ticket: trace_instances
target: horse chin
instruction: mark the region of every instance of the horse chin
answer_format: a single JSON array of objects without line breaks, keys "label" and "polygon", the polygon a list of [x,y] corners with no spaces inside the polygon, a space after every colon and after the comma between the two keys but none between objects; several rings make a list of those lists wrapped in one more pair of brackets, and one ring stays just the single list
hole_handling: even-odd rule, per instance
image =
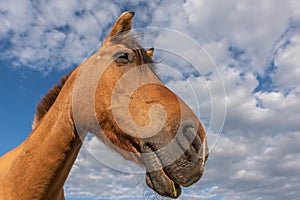
[{"label": "horse chin", "polygon": [[181,192],[181,186],[175,182],[170,178],[167,175],[163,169],[160,169],[156,171],[147,172],[146,175],[146,182],[149,187],[162,196],[171,197],[169,198],[174,198],[174,199],[180,196]]}]

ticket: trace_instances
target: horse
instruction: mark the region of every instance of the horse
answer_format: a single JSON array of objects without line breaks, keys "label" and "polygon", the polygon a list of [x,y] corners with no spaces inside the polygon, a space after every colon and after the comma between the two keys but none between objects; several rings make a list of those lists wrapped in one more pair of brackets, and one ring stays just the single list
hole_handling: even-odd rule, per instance
[{"label": "horse", "polygon": [[26,139],[18,146],[0,158],[0,199],[28,200],[37,199],[64,199],[63,186],[74,163],[87,133],[92,133],[102,141],[105,145],[118,153],[125,158],[145,168],[145,179],[147,186],[163,197],[178,198],[181,193],[181,187],[187,187],[195,183],[202,177],[208,156],[206,136],[203,126],[191,109],[174,93],[163,84],[156,72],[156,64],[153,60],[154,48],[144,49],[131,29],[134,12],[127,11],[121,14],[112,27],[111,31],[103,41],[99,49],[81,64],[67,75],[43,97],[38,105],[33,124],[32,131]]}]

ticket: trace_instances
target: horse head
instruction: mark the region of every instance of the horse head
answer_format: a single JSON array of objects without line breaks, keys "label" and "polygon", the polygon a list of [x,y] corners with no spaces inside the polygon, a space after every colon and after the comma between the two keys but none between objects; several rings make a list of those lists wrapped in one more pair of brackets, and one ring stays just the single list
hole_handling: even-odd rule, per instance
[{"label": "horse head", "polygon": [[105,39],[99,49],[88,63],[93,67],[102,69],[101,75],[98,80],[95,92],[95,113],[97,121],[101,127],[102,132],[96,134],[104,143],[121,154],[126,159],[131,160],[138,164],[146,167],[146,182],[148,186],[161,195],[176,198],[181,194],[181,186],[187,187],[198,181],[204,173],[204,166],[208,155],[205,131],[193,111],[173,92],[164,85],[155,72],[156,66],[152,59],[154,49],[144,49],[139,43],[134,34],[130,31],[134,14],[133,12],[125,12],[119,18],[113,26],[111,31]]}]

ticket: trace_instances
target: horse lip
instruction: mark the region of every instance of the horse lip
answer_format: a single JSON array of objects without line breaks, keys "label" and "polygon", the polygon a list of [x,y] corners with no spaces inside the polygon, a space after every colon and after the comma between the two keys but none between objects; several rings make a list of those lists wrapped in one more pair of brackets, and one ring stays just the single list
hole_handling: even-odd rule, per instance
[{"label": "horse lip", "polygon": [[181,184],[181,186],[186,187],[188,187],[195,183],[201,179],[202,175],[194,177],[187,182],[183,184]]},{"label": "horse lip", "polygon": [[149,187],[162,196],[166,196],[172,198],[177,198],[180,196],[181,192],[181,186],[186,187],[190,186],[196,182],[201,178],[202,174],[191,179],[187,182],[183,183],[179,183],[175,180],[171,178],[166,170],[162,165],[161,161],[159,157],[156,153],[151,145],[147,144],[146,151],[148,152],[144,154],[142,153],[144,164],[146,168],[147,172],[146,173],[146,182]]},{"label": "horse lip", "polygon": [[142,152],[143,161],[147,171],[146,174],[146,181],[147,185],[160,195],[165,196],[172,198],[176,198],[180,196],[181,192],[181,188],[180,185],[170,178],[164,170],[162,166],[161,162],[158,156],[152,146],[148,144],[146,144],[143,149],[145,150],[144,155]]},{"label": "horse lip", "polygon": [[[180,184],[179,184],[174,181],[169,177],[167,175],[164,171],[165,170],[161,169],[154,172],[147,172],[146,175],[146,182],[148,186],[161,195],[164,196],[172,198],[177,198],[180,196],[181,192],[181,188]],[[157,184],[159,181],[159,185]]]},{"label": "horse lip", "polygon": [[[173,198],[177,198],[181,193],[181,187],[187,187],[195,183],[200,180],[203,174],[204,166],[205,162],[202,157],[202,162],[200,161],[201,164],[200,169],[201,173],[197,176],[193,177],[189,180],[183,183],[183,182],[178,183],[178,182],[169,176],[169,171],[162,166],[163,165],[159,155],[157,154],[156,150],[156,146],[151,143],[147,142],[142,145],[141,151],[142,161],[147,170],[146,175],[146,184],[156,192],[163,196],[167,196]],[[192,127],[186,127],[186,130]]]}]

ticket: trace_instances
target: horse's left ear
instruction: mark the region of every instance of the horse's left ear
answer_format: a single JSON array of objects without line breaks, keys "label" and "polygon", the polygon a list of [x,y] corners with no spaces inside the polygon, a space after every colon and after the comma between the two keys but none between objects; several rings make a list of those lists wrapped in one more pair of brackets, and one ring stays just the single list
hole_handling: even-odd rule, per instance
[{"label": "horse's left ear", "polygon": [[152,60],[153,60],[154,48],[149,48],[151,49],[147,49],[146,52],[151,59]]},{"label": "horse's left ear", "polygon": [[106,39],[110,39],[109,38],[114,36],[120,33],[125,31],[129,31],[131,28],[132,23],[132,19],[134,15],[134,12],[130,11],[122,13],[118,19],[115,23],[111,31],[107,37]]}]

